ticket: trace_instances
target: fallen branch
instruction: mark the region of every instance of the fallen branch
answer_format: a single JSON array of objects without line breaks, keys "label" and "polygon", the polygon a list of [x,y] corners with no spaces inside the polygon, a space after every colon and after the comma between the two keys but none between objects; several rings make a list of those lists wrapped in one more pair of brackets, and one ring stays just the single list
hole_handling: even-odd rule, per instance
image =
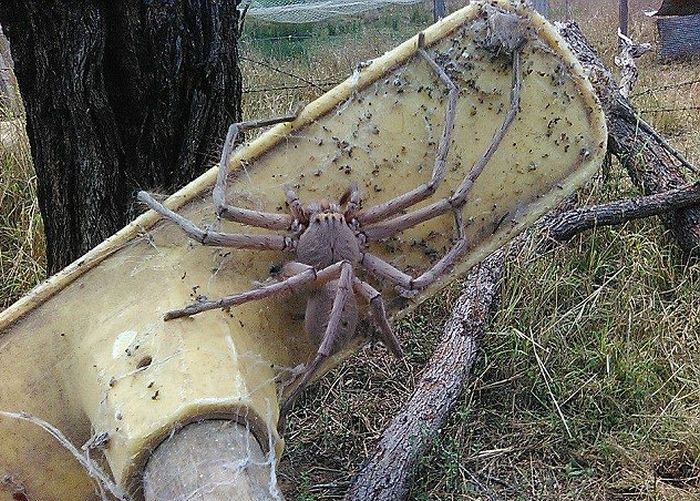
[{"label": "fallen branch", "polygon": [[552,218],[547,225],[550,238],[559,241],[565,241],[582,232],[595,227],[617,225],[623,224],[631,220],[661,215],[670,211],[684,209],[694,206],[700,206],[700,181],[684,187],[662,193],[583,208],[568,211]]},{"label": "fallen branch", "polygon": [[[505,259],[518,251],[525,240],[522,236],[506,250],[501,249],[470,271],[463,285],[462,293],[455,305],[442,337],[411,397],[383,432],[375,452],[360,468],[358,474],[353,478],[345,501],[359,501],[369,499],[380,501],[403,499],[407,495],[412,471],[419,457],[429,449],[435,436],[445,423],[470,375],[480,342],[495,310]],[[557,241],[563,241],[596,226],[620,225],[634,219],[654,216],[700,204],[700,181],[682,188],[663,193],[561,212],[562,208],[551,213],[543,219],[538,229]]]},{"label": "fallen branch", "polygon": [[[618,87],[611,73],[604,65],[595,50],[591,47],[576,22],[557,23],[558,29],[588,73],[594,88],[603,106],[607,118],[609,138],[608,145],[609,151],[618,158],[627,171],[633,182],[641,192],[648,195],[677,189],[687,185],[688,181],[673,160],[675,159],[688,169],[695,171],[694,167],[674,149],[646,122],[639,116],[626,98],[619,93]],[[689,255],[700,255],[700,207],[691,207],[668,212],[663,217],[664,223],[670,230],[681,248]]]}]

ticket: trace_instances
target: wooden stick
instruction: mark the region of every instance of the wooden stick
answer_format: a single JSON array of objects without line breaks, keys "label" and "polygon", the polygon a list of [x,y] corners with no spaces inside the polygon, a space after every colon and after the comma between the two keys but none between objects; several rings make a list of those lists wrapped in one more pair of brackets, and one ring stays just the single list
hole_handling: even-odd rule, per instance
[{"label": "wooden stick", "polygon": [[246,427],[233,421],[211,420],[187,425],[157,447],[145,467],[143,488],[145,501],[228,501],[233,499],[241,501],[256,501],[283,500],[276,483],[274,458],[267,458],[255,438]]}]

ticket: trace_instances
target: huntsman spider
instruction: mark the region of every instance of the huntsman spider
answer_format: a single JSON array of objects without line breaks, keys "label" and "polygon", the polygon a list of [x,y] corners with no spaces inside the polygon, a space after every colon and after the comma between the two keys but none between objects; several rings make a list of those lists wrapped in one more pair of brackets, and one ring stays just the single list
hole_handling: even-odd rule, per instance
[{"label": "huntsman spider", "polygon": [[[213,300],[204,299],[166,314],[165,320],[194,315],[212,309],[224,309],[245,303],[286,293],[306,291],[305,331],[319,345],[317,353],[298,376],[293,390],[280,409],[279,429],[283,430],[286,416],[292,405],[323,361],[335,353],[353,337],[358,320],[358,297],[367,303],[382,341],[395,356],[402,357],[402,350],[389,322],[380,291],[357,276],[359,267],[368,275],[395,286],[402,295],[410,297],[420,292],[449,271],[468,249],[461,212],[472,186],[495,152],[517,114],[521,84],[520,46],[512,51],[512,84],[509,110],[489,146],[450,196],[413,211],[405,211],[433,195],[444,178],[459,92],[458,88],[447,74],[425,50],[424,37],[419,34],[417,52],[449,91],[443,128],[437,149],[430,180],[410,191],[370,208],[362,209],[360,189],[354,182],[336,203],[326,199],[303,205],[291,185],[284,188],[289,214],[262,212],[229,205],[226,200],[228,165],[238,131],[291,120],[287,117],[233,124],[229,129],[221,157],[213,198],[217,215],[221,218],[255,227],[279,231],[285,234],[228,234],[200,228],[182,216],[167,208],[143,191],[138,194],[138,199],[180,227],[187,236],[205,245],[235,248],[282,251],[293,255],[282,267],[277,281],[240,293]],[[456,236],[449,251],[425,272],[415,278],[370,252],[366,244],[393,236],[407,229],[447,213],[453,213]]]}]

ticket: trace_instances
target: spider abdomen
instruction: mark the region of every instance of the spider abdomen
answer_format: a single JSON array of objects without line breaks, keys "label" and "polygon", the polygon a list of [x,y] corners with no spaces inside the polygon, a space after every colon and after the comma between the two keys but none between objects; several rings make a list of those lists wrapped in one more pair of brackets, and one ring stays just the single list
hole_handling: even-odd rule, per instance
[{"label": "spider abdomen", "polygon": [[315,213],[310,219],[308,227],[299,238],[296,251],[298,261],[313,266],[318,270],[344,260],[348,261],[354,265],[360,261],[361,255],[359,244],[355,235],[346,222],[343,214],[333,212]]}]

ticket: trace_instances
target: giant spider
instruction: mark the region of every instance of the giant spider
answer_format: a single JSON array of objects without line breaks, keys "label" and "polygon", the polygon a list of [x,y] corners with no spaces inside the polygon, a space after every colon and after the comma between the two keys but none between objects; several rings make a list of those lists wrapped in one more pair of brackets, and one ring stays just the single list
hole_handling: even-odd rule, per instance
[{"label": "giant spider", "polygon": [[[418,38],[417,52],[447,88],[449,92],[442,133],[437,148],[431,179],[411,191],[367,209],[361,209],[361,196],[357,184],[352,184],[336,203],[325,199],[303,206],[293,188],[287,185],[284,190],[290,214],[268,213],[228,205],[225,199],[229,160],[235,139],[240,130],[291,120],[290,117],[233,124],[229,129],[221,157],[213,198],[217,215],[221,218],[256,227],[287,232],[283,234],[227,234],[200,228],[182,216],[165,207],[144,191],[138,193],[138,199],[179,226],[190,237],[204,245],[284,251],[295,255],[282,268],[279,281],[216,300],[202,300],[166,314],[165,320],[188,316],[212,309],[228,307],[305,288],[308,292],[304,329],[319,345],[317,353],[299,376],[296,386],[280,409],[279,428],[283,429],[286,414],[321,363],[346,343],[354,334],[358,318],[357,295],[367,302],[383,343],[398,357],[402,356],[402,350],[388,320],[380,291],[356,276],[356,269],[361,266],[368,274],[395,285],[403,296],[411,296],[430,285],[447,272],[468,249],[461,213],[473,184],[495,152],[517,113],[521,85],[520,46],[512,50],[513,77],[509,110],[487,149],[478,160],[451,196],[407,213],[403,211],[430,197],[437,189],[444,177],[459,91],[451,79],[426,51],[422,32]],[[446,213],[453,213],[457,236],[450,250],[429,269],[417,277],[411,276],[368,251],[366,243],[383,239]]]}]

